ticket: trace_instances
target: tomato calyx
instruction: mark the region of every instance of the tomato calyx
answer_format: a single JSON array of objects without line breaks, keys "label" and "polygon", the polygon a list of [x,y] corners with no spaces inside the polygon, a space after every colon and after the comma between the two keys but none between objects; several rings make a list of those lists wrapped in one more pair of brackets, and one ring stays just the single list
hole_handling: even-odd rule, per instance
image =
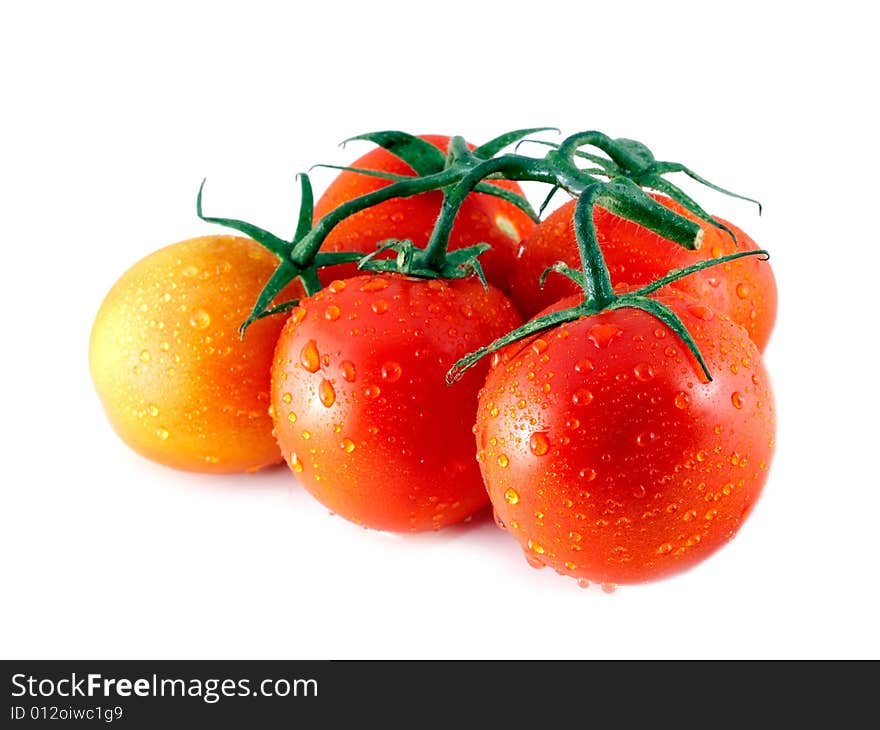
[{"label": "tomato calyx", "polygon": [[260,293],[249,316],[240,326],[239,331],[242,338],[250,325],[259,319],[290,310],[299,304],[299,298],[272,305],[274,298],[294,279],[299,278],[308,297],[322,288],[316,272],[321,268],[359,260],[363,254],[351,252],[319,252],[319,246],[308,240],[313,228],[313,212],[314,198],[311,183],[307,174],[303,173],[297,176],[301,184],[300,209],[296,231],[289,242],[255,225],[242,220],[207,216],[203,214],[202,201],[205,179],[198,190],[196,210],[198,217],[202,220],[236,230],[246,235],[277,256],[280,261],[276,269]]},{"label": "tomato calyx", "polygon": [[592,209],[599,202],[605,205],[607,183],[600,183],[585,190],[578,199],[574,215],[574,227],[580,255],[582,270],[575,269],[560,261],[543,272],[539,281],[542,285],[548,273],[557,273],[568,277],[583,290],[584,298],[580,304],[537,317],[489,344],[470,353],[455,363],[446,376],[447,384],[453,384],[471,367],[484,357],[514,343],[561,324],[608,311],[627,307],[641,309],[662,322],[683,342],[696,359],[707,381],[712,381],[712,375],[695,341],[678,315],[669,307],[649,295],[666,285],[698,271],[747,256],[759,255],[765,260],[769,259],[768,251],[762,249],[738,252],[713,259],[701,261],[685,268],[674,270],[646,285],[632,291],[616,293],[612,285],[610,275],[597,239]]},{"label": "tomato calyx", "polygon": [[[427,249],[418,247],[410,240],[389,239],[380,243],[375,251],[362,257],[358,263],[358,270],[397,273],[416,278],[429,279],[441,278],[446,279],[465,278],[474,274],[479,278],[485,288],[488,288],[488,283],[479,260],[480,255],[491,247],[484,243],[445,252],[441,263],[437,265],[429,262],[427,258]],[[398,255],[392,259],[379,259],[375,257],[389,250],[396,251]]]}]

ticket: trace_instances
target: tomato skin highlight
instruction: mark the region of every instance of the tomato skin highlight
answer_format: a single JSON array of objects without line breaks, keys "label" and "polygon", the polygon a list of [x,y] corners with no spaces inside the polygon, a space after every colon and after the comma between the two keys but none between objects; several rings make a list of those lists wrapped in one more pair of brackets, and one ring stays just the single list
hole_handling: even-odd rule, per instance
[{"label": "tomato skin highlight", "polygon": [[[520,241],[537,227],[535,222],[519,208],[497,197],[480,193],[471,193],[464,201],[454,223],[449,240],[449,249],[453,250],[480,243],[488,243],[492,248],[479,257],[487,280],[506,293]],[[411,197],[393,199],[357,213],[339,223],[330,233],[322,248],[327,251],[360,251],[367,253],[374,251],[378,242],[388,239],[407,239],[422,247],[428,242],[442,203],[442,191],[431,191]],[[349,200],[389,185],[389,180],[343,170],[331,183],[315,205],[315,221]],[[376,148],[354,161],[350,166],[403,175],[415,175],[414,171],[403,161],[383,148]],[[442,135],[421,135],[425,139],[446,153],[450,138]],[[333,268],[332,277],[346,278],[357,273],[353,264]],[[520,186],[513,181],[496,180],[487,182],[523,195]],[[393,254],[380,256],[385,259]]]},{"label": "tomato skin highlight", "polygon": [[[613,284],[647,285],[672,270],[739,251],[758,250],[758,246],[743,230],[719,217],[736,235],[736,244],[727,232],[700,220],[675,201],[660,195],[651,195],[663,205],[700,224],[703,230],[702,246],[696,251],[690,251],[633,222],[619,217],[598,206],[593,213],[597,235]],[[777,291],[775,279],[769,263],[753,255],[692,274],[669,285],[699,301],[704,302],[717,312],[724,312],[746,329],[761,352],[766,347],[775,323],[777,307]],[[548,275],[542,290],[537,283],[543,270],[560,260],[579,269],[580,262],[572,219],[576,201],[570,201],[551,214],[522,243],[516,268],[512,269],[510,296],[524,316],[529,317],[563,297],[576,293],[578,288],[569,280],[556,274]]]},{"label": "tomato skin highlight", "polygon": [[[175,243],[145,257],[124,273],[107,294],[95,318],[89,345],[89,365],[94,385],[110,422],[121,439],[139,454],[166,466],[189,471],[216,473],[252,471],[281,461],[269,414],[269,373],[275,344],[284,322],[278,317],[254,322],[242,342],[238,330],[277,263],[276,258],[250,239],[230,236],[205,236]],[[300,286],[292,284],[282,296],[300,296]]]},{"label": "tomato skin highlight", "polygon": [[279,338],[272,370],[272,407],[279,446],[293,472],[306,489],[331,511],[364,527],[398,532],[432,530],[461,521],[488,504],[488,499],[474,455],[472,428],[476,412],[477,395],[489,364],[484,363],[453,386],[445,385],[445,373],[458,358],[516,327],[521,320],[509,300],[491,286],[487,291],[476,278],[423,281],[395,274],[380,274],[333,282],[293,311]]},{"label": "tomato skin highlight", "polygon": [[[496,361],[481,392],[475,432],[480,466],[498,519],[519,542],[530,562],[549,565],[560,573],[591,582],[621,584],[652,581],[693,567],[731,539],[751,510],[765,483],[774,448],[775,414],[770,382],[756,347],[741,327],[700,303],[679,295],[657,297],[676,311],[697,342],[714,378],[709,383],[685,345],[661,322],[639,309],[618,309],[572,322],[508,347]],[[575,305],[579,299],[573,296],[550,309]]]}]

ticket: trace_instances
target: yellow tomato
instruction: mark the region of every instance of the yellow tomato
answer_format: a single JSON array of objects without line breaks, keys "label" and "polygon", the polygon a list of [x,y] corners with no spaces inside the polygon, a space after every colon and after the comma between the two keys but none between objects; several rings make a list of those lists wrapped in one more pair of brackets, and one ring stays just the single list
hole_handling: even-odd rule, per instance
[{"label": "yellow tomato", "polygon": [[[277,264],[275,257],[250,239],[231,236],[204,236],[169,245],[139,261],[118,280],[101,305],[91,332],[89,355],[91,375],[110,422],[123,441],[143,456],[165,465],[184,470],[215,473],[249,471],[282,461],[268,414],[271,366],[274,348],[285,317],[271,317],[255,322],[241,341],[238,330]],[[278,301],[298,296],[302,291],[289,288]]]}]

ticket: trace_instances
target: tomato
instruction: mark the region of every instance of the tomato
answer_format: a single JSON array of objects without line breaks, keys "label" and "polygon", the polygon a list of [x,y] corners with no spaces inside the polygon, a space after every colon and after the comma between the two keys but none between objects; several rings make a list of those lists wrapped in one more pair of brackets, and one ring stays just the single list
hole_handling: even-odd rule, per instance
[{"label": "tomato", "polygon": [[[700,220],[675,201],[658,195],[653,195],[663,205],[700,224],[703,231],[702,246],[696,251],[690,251],[661,237],[638,224],[619,217],[598,206],[593,213],[598,239],[614,284],[646,285],[675,269],[740,251],[758,250],[756,243],[739,228],[721,219],[736,235],[736,244],[727,232]],[[746,329],[760,350],[765,349],[775,322],[777,305],[776,283],[770,265],[756,257],[745,257],[729,263],[709,268],[674,282],[671,286],[710,306],[715,311],[724,312]],[[576,285],[564,277],[551,274],[546,278],[543,290],[538,287],[539,276],[548,267],[560,260],[579,268],[579,257],[572,219],[576,201],[570,201],[549,215],[522,244],[519,261],[513,271],[509,295],[526,318],[561,298],[577,291]]]},{"label": "tomato", "polygon": [[489,503],[474,456],[472,429],[477,408],[477,394],[489,365],[473,370],[454,386],[445,385],[445,373],[458,358],[516,327],[521,322],[510,301],[494,288],[485,289],[476,278],[426,281],[395,274],[380,274],[335,281],[294,309],[280,336],[272,369],[271,398],[278,443],[289,465],[305,488],[331,511],[365,527],[393,531],[433,530],[462,520]]},{"label": "tomato", "polygon": [[[475,431],[481,468],[498,519],[520,543],[532,565],[547,565],[578,580],[613,584],[644,582],[667,576],[699,563],[733,537],[762,493],[774,447],[775,419],[773,395],[759,352],[745,331],[728,317],[683,296],[660,295],[656,297],[676,312],[696,341],[714,379],[709,383],[692,354],[667,326],[642,310],[624,307],[573,321],[507,347],[495,359],[480,398]],[[580,298],[571,296],[551,309],[575,305]]]},{"label": "tomato", "polygon": [[[495,196],[473,192],[465,200],[456,218],[449,240],[449,249],[453,250],[480,243],[488,243],[492,248],[480,257],[487,279],[503,291],[507,291],[520,240],[533,231],[536,225],[528,215],[514,205]],[[359,212],[344,220],[331,231],[321,250],[373,252],[378,242],[388,239],[408,239],[418,246],[424,246],[429,239],[441,206],[443,192],[436,190],[406,198],[396,198]],[[348,171],[344,171],[337,176],[316,203],[314,212],[316,221],[349,200],[389,185],[389,180]],[[352,163],[353,167],[403,175],[415,174],[410,166],[382,147],[369,152]],[[426,134],[423,138],[445,152],[450,137]],[[486,181],[522,195],[522,190],[515,182],[503,180]],[[334,270],[333,275],[341,279],[354,269],[353,265]]]},{"label": "tomato", "polygon": [[[170,467],[199,472],[249,472],[281,461],[269,414],[269,373],[275,344],[284,322],[277,317],[255,321],[242,342],[237,331],[278,261],[252,240],[229,236],[204,236],[169,245],[139,261],[116,282],[99,308],[91,333],[89,359],[93,381],[110,422],[123,441],[143,456]],[[296,288],[285,293],[296,297]]]}]

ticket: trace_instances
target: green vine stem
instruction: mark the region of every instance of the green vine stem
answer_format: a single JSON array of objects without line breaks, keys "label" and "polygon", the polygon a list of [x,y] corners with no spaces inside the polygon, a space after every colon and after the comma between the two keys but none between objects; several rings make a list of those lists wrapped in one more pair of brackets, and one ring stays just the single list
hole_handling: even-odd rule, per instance
[{"label": "green vine stem", "polygon": [[[698,224],[658,203],[639,186],[664,186],[684,207],[699,217],[719,226],[703,209],[660,176],[667,171],[683,171],[719,190],[678,163],[657,163],[646,146],[632,140],[614,139],[594,130],[569,136],[540,158],[502,151],[509,145],[522,142],[532,134],[552,128],[540,127],[509,131],[472,150],[461,136],[451,138],[447,154],[417,136],[394,130],[364,134],[350,139],[374,142],[407,163],[417,174],[408,177],[344,166],[340,169],[387,178],[391,184],[344,203],[316,222],[313,218],[313,193],[308,174],[301,174],[301,203],[296,231],[289,241],[242,220],[204,216],[202,209],[203,182],[197,198],[197,215],[204,220],[231,228],[256,240],[279,258],[278,266],[260,294],[247,320],[241,326],[242,333],[257,319],[288,310],[297,302],[272,303],[284,287],[299,277],[308,296],[321,289],[317,271],[323,267],[356,260],[362,270],[395,271],[425,278],[453,278],[476,274],[483,279],[478,257],[486,249],[485,243],[450,252],[447,245],[455,219],[468,193],[477,192],[499,196],[538,218],[526,199],[490,182],[496,179],[542,182],[551,186],[551,195],[560,188],[581,199],[590,212],[596,203],[619,215],[632,220],[675,243],[690,249],[699,248],[703,229]],[[398,256],[392,260],[376,258],[380,249],[369,254],[321,252],[320,248],[330,233],[343,219],[391,199],[415,196],[433,190],[442,190],[443,198],[436,224],[424,249],[408,241],[377,242],[382,251],[397,250]],[[591,307],[615,302],[599,251],[591,218],[583,212],[579,244],[582,248],[585,298]],[[590,159],[597,167],[584,170],[577,166],[575,157]],[[603,152],[607,158],[580,149],[591,146]]]}]

